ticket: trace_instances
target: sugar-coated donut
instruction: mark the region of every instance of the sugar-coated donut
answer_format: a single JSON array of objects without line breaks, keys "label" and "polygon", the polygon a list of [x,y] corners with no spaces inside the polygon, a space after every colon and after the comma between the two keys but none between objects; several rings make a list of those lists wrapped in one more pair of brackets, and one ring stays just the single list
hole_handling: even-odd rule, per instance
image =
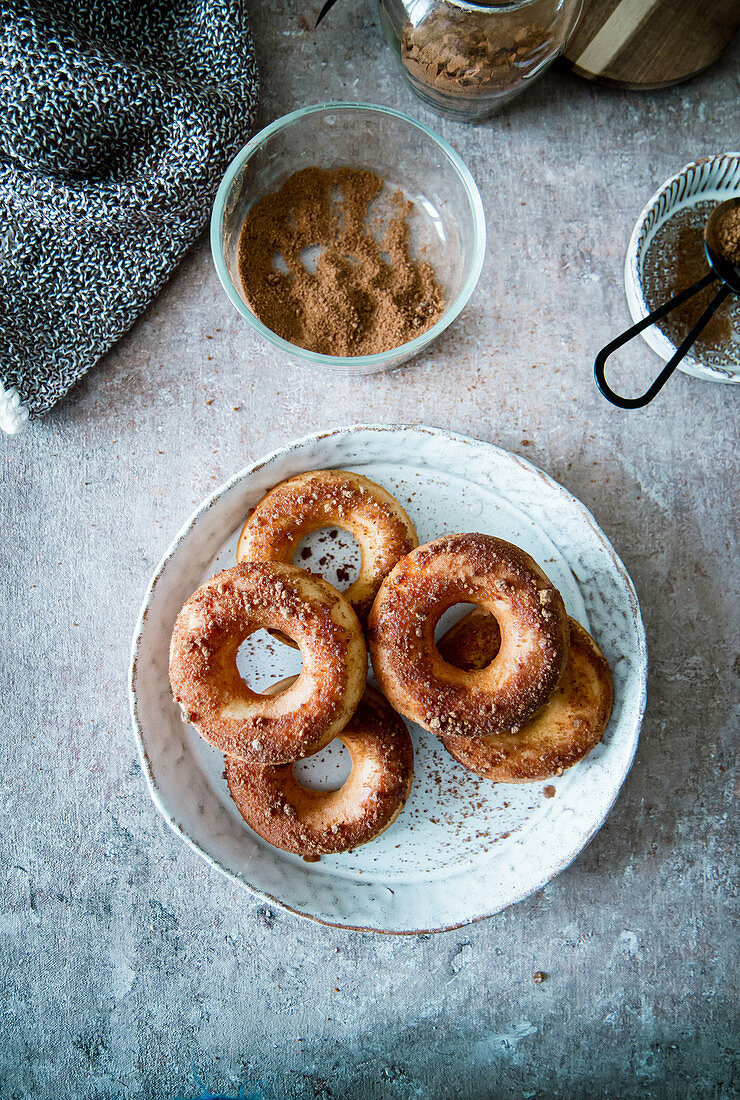
[{"label": "sugar-coated donut", "polygon": [[[397,564],[383,583],[369,615],[368,639],[375,674],[392,707],[436,735],[481,736],[503,732],[525,721],[546,702],[562,675],[568,657],[569,633],[567,616],[561,596],[531,557],[508,542],[487,534],[469,533],[444,536],[412,551]],[[487,667],[474,671],[458,668],[444,661],[434,641],[436,623],[447,608],[459,603],[475,603],[494,615],[503,634],[500,649]]]},{"label": "sugar-coated donut", "polygon": [[[602,739],[612,708],[612,678],[607,662],[591,635],[576,621],[570,617],[570,645],[568,662],[562,677],[547,703],[519,729],[481,738],[442,737],[443,743],[454,758],[471,771],[497,782],[522,782],[543,780],[557,776],[587,755]],[[438,649],[447,661],[464,668],[473,669],[485,667],[498,651],[500,636],[495,621],[487,612],[476,609],[448,631],[438,644]]]},{"label": "sugar-coated donut", "polygon": [[368,687],[353,717],[338,736],[351,754],[352,769],[343,787],[333,791],[308,790],[296,779],[292,765],[258,767],[227,757],[224,774],[232,797],[243,818],[252,829],[274,846],[307,857],[342,852],[372,840],[391,825],[401,811],[410,793],[414,769],[413,747],[406,726],[378,692]]},{"label": "sugar-coated donut", "polygon": [[[187,718],[207,741],[226,754],[261,763],[281,763],[312,754],[335,737],[349,721],[364,691],[367,671],[367,652],[359,621],[346,599],[327,582],[290,565],[268,562],[245,562],[217,574],[195,592],[177,617],[170,646],[170,677],[173,694]],[[253,691],[240,676],[236,662],[237,652],[244,639],[260,628],[278,629],[294,640],[303,655],[303,669],[295,682],[285,693],[273,698]]]},{"label": "sugar-coated donut", "polygon": [[334,526],[350,531],[361,548],[361,562],[358,576],[344,593],[363,624],[382,581],[399,559],[419,544],[415,530],[405,510],[385,489],[360,474],[338,470],[318,470],[293,477],[275,486],[254,508],[242,530],[237,547],[237,560],[276,561],[292,564],[295,552],[305,536],[317,529]]}]

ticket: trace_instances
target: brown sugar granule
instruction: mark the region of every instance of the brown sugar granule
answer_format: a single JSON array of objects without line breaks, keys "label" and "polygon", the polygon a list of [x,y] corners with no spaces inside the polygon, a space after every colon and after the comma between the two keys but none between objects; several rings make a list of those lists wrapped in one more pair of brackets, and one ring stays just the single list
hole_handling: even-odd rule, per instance
[{"label": "brown sugar granule", "polygon": [[496,92],[500,94],[516,86],[534,69],[541,65],[554,36],[544,27],[532,24],[523,26],[519,16],[507,17],[506,12],[496,12],[489,20],[482,14],[474,17],[467,11],[456,11],[446,6],[433,12],[417,26],[405,26],[401,42],[401,60],[412,77],[431,88],[458,97],[474,97]]},{"label": "brown sugar granule", "polygon": [[[373,223],[378,226],[379,217],[370,215],[371,204],[384,191],[384,181],[372,171],[348,168],[328,170],[311,167],[295,172],[276,193],[262,198],[249,210],[240,235],[238,258],[240,276],[248,302],[257,317],[275,333],[293,344],[321,354],[353,356],[373,354],[396,348],[420,335],[439,320],[446,302],[429,263],[411,260],[408,217],[414,206],[397,190],[390,199],[390,210],[380,242],[373,233]],[[314,271],[309,256],[318,251]]]},{"label": "brown sugar granule", "polygon": [[740,206],[735,206],[728,209],[721,215],[717,229],[717,244],[722,256],[734,265],[740,265]]},{"label": "brown sugar granule", "polygon": [[[693,205],[680,208],[658,231],[648,246],[643,263],[643,288],[648,309],[652,311],[708,273],[709,266],[704,249],[704,230],[707,219],[718,203],[706,200]],[[736,366],[740,349],[740,299],[731,295],[719,308],[688,354],[708,364],[725,368]],[[717,292],[719,284],[715,282],[658,322],[658,326],[675,345],[680,344]]]}]

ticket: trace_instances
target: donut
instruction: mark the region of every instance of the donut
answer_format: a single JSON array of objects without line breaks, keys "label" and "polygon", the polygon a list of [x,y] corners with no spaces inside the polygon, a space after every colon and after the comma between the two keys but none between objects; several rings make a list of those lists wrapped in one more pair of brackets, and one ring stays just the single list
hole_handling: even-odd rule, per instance
[{"label": "donut", "polygon": [[395,821],[410,794],[414,770],[414,757],[411,739],[405,725],[379,692],[367,686],[356,713],[338,736],[351,754],[352,769],[345,783],[335,791],[308,790],[297,779],[292,765],[256,767],[234,758],[227,758],[224,774],[233,800],[246,823],[264,839],[278,848],[309,858],[349,850],[375,838]]},{"label": "donut", "polygon": [[[176,619],[170,646],[170,678],[173,694],[185,717],[209,743],[226,754],[257,763],[282,763],[310,755],[334,738],[347,724],[363,694],[367,671],[367,651],[358,619],[346,599],[325,581],[292,566],[279,563],[244,562],[217,574],[191,596]],[[236,662],[237,652],[244,639],[260,628],[277,628],[293,639],[303,655],[303,669],[294,684],[282,694],[273,698],[254,691],[241,678]]]},{"label": "donut", "polygon": [[320,470],[299,475],[282,482],[269,491],[251,513],[241,532],[237,548],[237,561],[277,561],[292,565],[295,552],[306,535],[320,528],[335,526],[351,532],[361,548],[361,562],[358,576],[344,593],[363,625],[382,581],[398,561],[418,544],[416,532],[406,512],[387,491],[366,477],[355,473],[338,470]]},{"label": "donut", "polygon": [[[612,710],[612,681],[610,669],[597,644],[583,626],[569,617],[570,645],[568,661],[562,678],[545,706],[519,729],[480,738],[443,736],[441,741],[454,758],[466,768],[493,781],[510,783],[543,780],[555,777],[585,757],[603,737]],[[500,635],[494,619],[484,611],[475,609],[448,632],[439,642],[438,649],[446,660],[462,668],[477,669],[485,667],[499,650]]]},{"label": "donut", "polygon": [[[444,536],[412,551],[395,566],[382,585],[369,615],[368,638],[373,666],[379,684],[394,709],[434,734],[477,737],[503,732],[526,721],[546,702],[562,675],[568,657],[569,633],[567,616],[561,596],[536,563],[518,547],[488,534],[467,533]],[[441,658],[434,641],[435,627],[442,613],[457,603],[474,603],[494,614],[503,635],[500,650],[486,667],[473,671],[455,667]]]}]

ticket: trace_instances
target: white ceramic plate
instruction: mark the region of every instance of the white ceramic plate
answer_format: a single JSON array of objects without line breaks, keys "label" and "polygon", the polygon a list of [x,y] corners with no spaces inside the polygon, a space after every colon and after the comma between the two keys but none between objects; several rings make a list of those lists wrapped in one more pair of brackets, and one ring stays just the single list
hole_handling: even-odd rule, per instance
[{"label": "white ceramic plate", "polygon": [[[133,639],[130,687],[132,722],[153,801],[176,832],[214,866],[271,903],[326,923],[389,932],[418,932],[448,929],[491,915],[541,887],[574,859],[605,820],[631,765],[645,704],[646,664],[645,638],[636,594],[624,567],[584,506],[548,476],[524,460],[491,445],[433,428],[379,425],[335,429],[294,442],[244,470],[206,500],[179,533],[151,580]],[[550,784],[496,785],[472,775],[450,758],[435,737],[413,727],[417,774],[410,799],[396,823],[378,839],[353,851],[312,864],[268,846],[246,826],[233,805],[222,777],[223,758],[182,721],[168,684],[168,644],[175,617],[191,593],[216,570],[234,564],[237,537],[249,509],[278,481],[304,471],[329,467],[357,470],[387,487],[409,511],[422,543],[447,531],[480,530],[510,539],[534,556],[562,592],[569,612],[590,629],[608,658],[614,677],[614,712],[604,740],[587,759]],[[300,668],[298,653],[261,633],[243,643],[240,670],[257,689]],[[342,747],[336,742],[301,770],[305,781],[319,786],[347,774]],[[344,558],[346,541],[318,531],[309,539],[313,569],[320,561],[330,581]]]},{"label": "white ceramic plate", "polygon": [[[655,235],[678,210],[707,200],[721,202],[740,193],[740,153],[731,152],[690,163],[667,181],[651,198],[638,219],[629,242],[625,263],[625,286],[628,304],[633,321],[638,323],[650,312],[644,296],[642,281],[645,255]],[[689,354],[681,362],[678,369],[696,377],[727,383],[740,382],[740,362],[726,367],[715,366],[696,359]],[[640,333],[647,344],[666,362],[673,356],[677,347],[656,324]]]}]

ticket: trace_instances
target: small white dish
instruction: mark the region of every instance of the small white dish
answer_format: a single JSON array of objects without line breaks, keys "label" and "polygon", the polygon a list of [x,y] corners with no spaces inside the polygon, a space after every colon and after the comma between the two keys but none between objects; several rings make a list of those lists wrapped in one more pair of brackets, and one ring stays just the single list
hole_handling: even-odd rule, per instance
[{"label": "small white dish", "polygon": [[[740,193],[740,153],[730,152],[721,155],[704,158],[688,164],[672,177],[653,195],[638,218],[629,243],[625,263],[624,280],[629,309],[634,323],[649,315],[650,309],[645,299],[642,283],[644,259],[654,236],[679,209],[709,200],[720,202]],[[740,381],[740,365],[725,368],[702,362],[689,353],[679,365],[678,369],[693,376],[718,382],[729,383]],[[676,351],[676,346],[655,323],[640,334],[647,343],[666,363]]]},{"label": "small white dish", "polygon": [[[381,425],[340,428],[294,442],[241,471],[203,503],[180,531],[152,578],[134,634],[130,678],[131,715],[143,767],[154,802],[174,830],[209,863],[265,900],[327,924],[396,933],[441,931],[489,916],[535,891],[570,864],[603,823],[632,764],[645,704],[647,662],[644,631],[635,590],[621,562],[585,507],[552,479],[523,459],[491,445],[435,428]],[[481,530],[515,541],[536,558],[563,594],[569,613],[589,628],[607,656],[614,678],[614,711],[603,742],[583,762],[548,784],[495,785],[466,771],[449,756],[436,738],[413,727],[417,771],[410,800],[392,828],[359,849],[312,864],[271,847],[249,830],[234,807],[222,777],[223,758],[182,721],[168,684],[168,647],[173,623],[183,603],[209,575],[234,563],[237,537],[249,510],[276,482],[307,470],[331,467],[357,470],[384,485],[408,510],[423,543],[446,531]],[[256,688],[296,671],[301,657],[280,642],[256,636],[241,647],[240,668]],[[319,784],[329,775],[344,775],[337,741],[301,774]],[[340,556],[339,544],[318,531],[313,537],[316,556]]]}]

